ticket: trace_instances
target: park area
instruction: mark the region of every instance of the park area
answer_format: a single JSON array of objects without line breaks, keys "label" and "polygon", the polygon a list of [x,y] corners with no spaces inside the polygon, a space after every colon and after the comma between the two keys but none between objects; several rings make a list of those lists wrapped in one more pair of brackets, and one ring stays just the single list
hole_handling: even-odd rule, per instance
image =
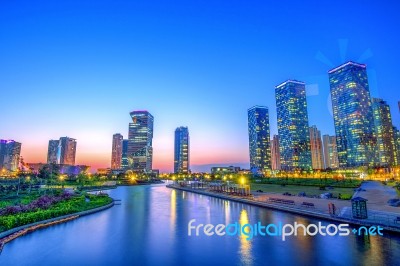
[{"label": "park area", "polygon": [[99,195],[90,194],[84,191],[69,189],[65,190],[60,187],[54,188],[34,186],[17,183],[14,181],[4,181],[0,183],[0,232],[24,225],[69,214],[76,213],[107,205],[113,201],[107,194],[100,193]]},{"label": "park area", "polygon": [[257,180],[251,184],[251,190],[260,192],[269,193],[288,194],[296,196],[301,195],[308,197],[318,197],[322,194],[327,193],[331,193],[333,198],[337,198],[347,200],[351,199],[355,189],[357,189],[361,184],[361,180],[355,180],[351,179],[347,180],[325,179],[306,178],[271,178],[257,182]]}]

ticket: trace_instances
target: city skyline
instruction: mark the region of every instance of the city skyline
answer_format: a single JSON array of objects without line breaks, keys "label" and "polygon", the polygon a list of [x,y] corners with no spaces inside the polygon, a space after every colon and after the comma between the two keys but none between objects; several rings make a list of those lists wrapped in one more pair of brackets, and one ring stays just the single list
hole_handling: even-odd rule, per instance
[{"label": "city skyline", "polygon": [[[1,138],[14,140],[23,143],[21,154],[26,162],[46,162],[48,140],[61,135],[74,136],[79,142],[76,164],[90,165],[95,169],[110,166],[110,138],[116,131],[126,135],[126,113],[133,109],[147,108],[157,119],[154,130],[154,167],[163,171],[173,171],[173,131],[179,124],[187,125],[191,130],[191,166],[213,164],[249,164],[246,108],[256,105],[269,106],[271,134],[277,134],[276,109],[273,92],[274,86],[287,78],[295,78],[306,82],[308,109],[317,111],[309,112],[309,123],[318,127],[322,134],[335,135],[329,100],[328,70],[349,60],[368,64],[371,96],[385,100],[390,105],[394,124],[400,129],[400,115],[397,108],[400,92],[396,87],[397,65],[400,59],[397,51],[400,41],[397,31],[398,19],[395,10],[381,4],[371,2],[355,3],[340,2],[329,10],[317,5],[309,6],[293,2],[290,9],[283,3],[275,3],[273,7],[266,5],[250,5],[215,3],[211,6],[197,3],[156,7],[161,3],[119,3],[110,9],[100,5],[94,11],[90,4],[45,3],[35,6],[28,2],[22,5],[8,1],[0,11],[0,88],[5,91],[17,91],[24,97],[9,97],[0,107],[7,115],[2,119]],[[353,15],[345,20],[336,15],[343,12],[343,4]],[[282,22],[281,15],[289,18]],[[28,112],[21,106],[29,108]]]},{"label": "city skyline", "polygon": [[[328,71],[331,88],[332,102],[336,131],[339,135],[339,139],[334,147],[338,155],[342,153],[342,158],[338,156],[339,167],[375,166],[388,167],[398,165],[398,157],[399,143],[398,131],[392,120],[392,116],[389,105],[384,100],[370,96],[366,65],[348,61]],[[283,140],[279,145],[280,160],[276,159],[276,151],[272,151],[273,142],[277,142],[276,135],[270,133],[269,111],[267,106],[254,106],[248,110],[248,128],[250,163],[249,169],[256,173],[265,171],[279,167],[283,170],[308,169],[323,169],[327,168],[328,157],[334,157],[328,139],[322,141],[322,134],[315,125],[309,127],[306,91],[306,83],[295,80],[288,80],[275,87],[275,95],[278,108],[277,112],[278,132]],[[147,110],[130,111],[132,121],[129,125],[128,138],[124,140],[122,133],[113,134],[111,163],[109,168],[150,172],[155,169],[160,170],[153,167],[153,138],[154,118]],[[75,165],[76,149],[76,139],[62,137],[58,140],[50,140],[48,144],[47,163]],[[178,171],[186,161],[185,172],[189,171],[189,151],[183,162],[178,158],[177,153],[181,148],[180,131],[186,128],[187,142],[184,146],[189,147],[187,127],[180,127],[175,130],[174,173]],[[364,132],[361,134],[351,135],[355,133],[345,135],[341,132]],[[364,143],[355,145],[343,146],[343,143]],[[22,153],[19,144],[18,154]],[[15,142],[13,139],[7,142]],[[333,138],[338,139],[336,134]],[[326,148],[331,150],[327,153]],[[219,163],[207,165],[212,166]]]},{"label": "city skyline", "polygon": [[[315,125],[308,128],[308,113],[306,91],[306,83],[295,80],[288,80],[274,87],[279,109],[277,120],[283,122],[281,126],[281,137],[288,136],[292,140],[298,138],[294,144],[286,144],[286,148],[280,144],[281,157],[279,162],[274,160],[271,147],[276,135],[270,133],[269,111],[267,106],[254,106],[248,110],[248,127],[250,151],[250,167],[254,172],[271,169],[271,163],[280,165],[286,158],[281,155],[287,150],[292,151],[296,150],[301,151],[308,141],[309,155],[294,155],[301,160],[295,161],[286,159],[286,164],[283,169],[290,170],[299,169],[325,169],[327,157],[320,132]],[[371,118],[362,120],[369,123],[370,135],[374,135],[374,140],[378,145],[369,151],[369,166],[390,166],[397,165],[397,156],[398,144],[395,138],[397,129],[393,122],[390,107],[385,100],[370,96],[366,71],[366,65],[348,61],[328,71],[331,88],[333,111],[336,116],[341,118],[336,122],[341,124],[344,116],[354,120],[354,112],[367,112],[365,116]],[[158,169],[153,167],[153,150],[152,145],[154,117],[147,111],[140,110],[130,112],[133,123],[129,123],[128,139],[123,140],[123,135],[119,133],[113,134],[111,164],[105,168],[117,169],[127,169],[144,170],[149,172],[153,169]],[[76,139],[61,136],[60,140],[50,140],[48,146],[47,163],[66,164],[62,161],[67,160],[67,165],[74,165],[76,154]],[[63,150],[68,146],[65,142],[70,140],[74,143],[71,158],[63,159],[66,154]],[[352,165],[346,159],[342,159],[342,167],[357,166],[357,164]],[[176,130],[175,132],[174,172],[176,172]],[[292,132],[287,123],[295,123],[296,133]],[[358,93],[350,97],[347,91],[348,87]],[[256,150],[266,150],[266,155],[256,155]],[[146,157],[146,164],[139,166],[143,160],[139,156]],[[354,100],[358,105],[349,109]],[[229,164],[214,163],[206,166],[221,165]],[[295,149],[296,143],[306,141]],[[304,166],[299,166],[302,162]],[[341,113],[337,114],[338,109]],[[258,148],[261,144],[262,148]]]}]

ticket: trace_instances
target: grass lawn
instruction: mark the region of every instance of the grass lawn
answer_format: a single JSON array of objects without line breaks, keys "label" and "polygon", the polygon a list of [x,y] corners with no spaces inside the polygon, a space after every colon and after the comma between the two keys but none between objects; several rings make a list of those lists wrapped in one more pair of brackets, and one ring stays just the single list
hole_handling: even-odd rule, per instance
[{"label": "grass lawn", "polygon": [[264,184],[252,183],[251,186],[252,191],[262,190],[264,192],[273,192],[281,194],[287,192],[292,194],[297,195],[301,192],[305,192],[307,196],[315,195],[319,195],[323,193],[329,192],[333,194],[334,197],[337,197],[339,193],[343,195],[347,194],[352,196],[354,192],[354,188],[348,188],[334,187],[333,189],[321,190],[316,186],[307,186],[293,185],[289,185],[283,186],[275,184]]},{"label": "grass lawn", "polygon": [[275,184],[279,185],[284,184],[289,185],[312,186],[317,186],[317,187],[321,186],[344,187],[355,188],[359,186],[362,182],[363,181],[359,179],[355,179],[347,178],[342,180],[338,180],[331,178],[262,178],[260,183],[269,184]]},{"label": "grass lawn", "polygon": [[[390,181],[385,184],[390,187],[394,187],[398,185],[400,183],[397,181]],[[400,195],[400,189],[397,189],[395,188],[398,195],[399,197]]]}]

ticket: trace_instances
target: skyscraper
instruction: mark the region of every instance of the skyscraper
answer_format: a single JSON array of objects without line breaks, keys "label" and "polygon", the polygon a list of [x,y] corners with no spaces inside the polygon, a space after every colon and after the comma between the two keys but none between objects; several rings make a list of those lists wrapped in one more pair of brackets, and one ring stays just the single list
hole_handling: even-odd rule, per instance
[{"label": "skyscraper", "polygon": [[273,135],[273,139],[271,141],[271,166],[272,170],[281,170],[280,156],[279,143],[279,136],[277,135]]},{"label": "skyscraper", "polygon": [[122,166],[122,156],[123,140],[123,136],[120,134],[118,133],[113,135],[112,148],[111,169],[120,169]]},{"label": "skyscraper", "polygon": [[21,149],[21,143],[17,142],[13,140],[0,140],[0,170],[3,169],[10,171],[17,171],[19,166],[20,157]]},{"label": "skyscraper", "polygon": [[75,165],[76,151],[76,149],[77,143],[75,139],[67,137],[62,137],[58,140],[51,140],[49,141],[47,161],[49,163],[51,163],[69,165]]},{"label": "skyscraper", "polygon": [[153,130],[154,117],[147,111],[132,111],[130,115],[132,119],[132,123],[129,124],[128,145],[128,168],[135,171],[139,171],[150,172],[152,169],[152,160],[153,150],[152,146]]},{"label": "skyscraper", "polygon": [[277,110],[277,118],[281,160],[281,166],[282,170],[290,171],[298,169],[311,169],[310,139],[307,106],[305,86],[305,83],[294,80],[288,80],[275,87],[275,91]]},{"label": "skyscraper", "polygon": [[189,156],[190,150],[189,135],[188,128],[186,127],[178,127],[175,131],[174,155],[174,172],[177,173],[188,173],[189,171]]},{"label": "skyscraper", "polygon": [[324,163],[325,170],[326,168],[335,169],[339,168],[338,154],[337,151],[336,137],[334,136],[324,135],[323,138]]},{"label": "skyscraper", "polygon": [[394,138],[395,148],[395,165],[400,165],[400,131],[395,127],[393,127]]},{"label": "skyscraper", "polygon": [[377,142],[377,164],[380,166],[387,167],[396,165],[396,149],[395,138],[393,130],[393,125],[389,105],[384,101],[382,99],[372,98],[372,105],[374,121],[375,129],[375,134]]},{"label": "skyscraper", "polygon": [[59,164],[60,152],[59,154],[60,150],[59,144],[60,146],[60,141],[58,140],[51,140],[49,141],[48,150],[47,163],[50,164]]},{"label": "skyscraper", "polygon": [[315,125],[309,128],[310,136],[310,143],[312,162],[312,168],[315,169],[320,169],[318,170],[324,169],[323,148],[322,146],[321,133],[317,128]]},{"label": "skyscraper", "polygon": [[123,169],[127,169],[129,164],[128,159],[128,145],[129,141],[126,139],[125,138],[122,142],[122,165],[121,165]]},{"label": "skyscraper", "polygon": [[329,71],[329,78],[332,102],[335,129],[338,153],[340,167],[374,166],[376,142],[374,135],[374,124],[369,87],[366,68],[366,65],[355,63],[350,61],[335,68]]},{"label": "skyscraper", "polygon": [[75,165],[76,151],[76,147],[77,143],[76,140],[68,137],[61,137],[60,140],[60,148],[61,146],[60,155],[60,164],[71,165]]},{"label": "skyscraper", "polygon": [[262,172],[271,169],[271,161],[270,138],[270,132],[269,117],[268,108],[263,106],[254,106],[248,110],[248,123],[249,145],[250,163],[250,167],[253,172]]}]

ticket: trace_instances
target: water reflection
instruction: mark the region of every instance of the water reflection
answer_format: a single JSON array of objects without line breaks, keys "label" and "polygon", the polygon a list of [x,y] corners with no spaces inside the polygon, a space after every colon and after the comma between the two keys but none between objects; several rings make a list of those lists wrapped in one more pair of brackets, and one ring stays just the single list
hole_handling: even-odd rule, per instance
[{"label": "water reflection", "polygon": [[[240,234],[240,255],[241,261],[243,265],[252,265],[252,255],[251,250],[252,252],[252,247],[251,240],[246,239],[249,237],[244,234]],[[240,213],[240,218],[239,222],[241,226],[241,227],[247,224],[250,224],[248,216],[246,209],[242,209]],[[252,233],[249,227],[246,227],[244,230],[247,234]]]},{"label": "water reflection", "polygon": [[225,224],[230,224],[231,222],[231,218],[230,220],[231,214],[230,209],[230,205],[228,201],[224,201],[224,205],[225,217]]},{"label": "water reflection", "polygon": [[170,230],[172,235],[176,234],[175,233],[176,217],[176,207],[177,203],[176,194],[176,190],[171,190],[170,210]]},{"label": "water reflection", "polygon": [[[306,225],[320,221],[299,216],[209,197],[191,193],[173,190],[161,186],[141,187],[120,187],[109,192],[114,198],[122,200],[122,204],[102,212],[80,218],[73,221],[44,229],[22,237],[6,245],[0,257],[0,265],[86,265],[167,265],[263,265],[267,264],[278,265],[356,265],[360,264],[377,265],[394,265],[400,261],[400,240],[398,236],[370,237],[351,235],[347,237],[298,236],[288,238],[284,243],[279,236],[256,236],[251,240],[246,240],[246,235],[236,236],[188,236],[187,226],[190,219],[196,219],[196,223],[228,224],[237,222],[241,224],[253,224],[260,222],[264,225],[272,223],[301,223]],[[325,226],[329,223],[323,222]]]}]

